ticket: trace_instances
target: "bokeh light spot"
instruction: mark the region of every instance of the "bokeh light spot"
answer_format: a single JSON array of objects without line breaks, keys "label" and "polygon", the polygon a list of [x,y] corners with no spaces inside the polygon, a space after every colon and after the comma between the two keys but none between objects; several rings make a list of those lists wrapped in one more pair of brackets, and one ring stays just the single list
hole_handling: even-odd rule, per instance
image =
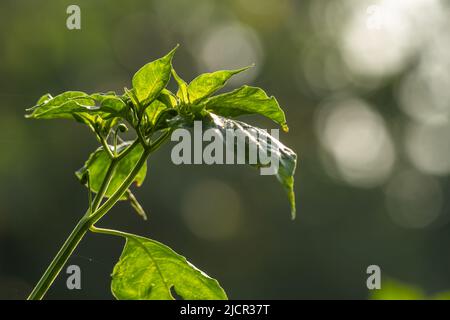
[{"label": "bokeh light spot", "polygon": [[203,239],[214,240],[223,240],[231,237],[238,231],[241,220],[241,200],[238,194],[228,185],[222,182],[215,180],[207,180],[199,183],[188,189],[183,198],[182,205],[182,215],[190,231],[198,237]]},{"label": "bokeh light spot", "polygon": [[330,103],[323,106],[318,113],[316,124],[316,131],[322,146],[334,161],[336,169],[343,180],[352,185],[362,187],[371,187],[381,184],[390,176],[395,160],[395,152],[393,144],[381,116],[362,100],[348,99],[335,103]]},{"label": "bokeh light spot", "polygon": [[406,136],[406,147],[407,153],[412,163],[422,172],[437,175],[445,175],[450,173],[450,123],[448,123],[433,125],[422,125],[414,124],[409,126]]},{"label": "bokeh light spot", "polygon": [[255,67],[248,71],[238,75],[230,80],[230,84],[239,85],[250,81],[257,75],[263,60],[263,51],[257,34],[251,28],[235,22],[212,28],[202,39],[201,48],[199,58],[199,63],[202,69],[205,68],[209,71],[228,69],[234,69],[246,66],[255,63]]}]

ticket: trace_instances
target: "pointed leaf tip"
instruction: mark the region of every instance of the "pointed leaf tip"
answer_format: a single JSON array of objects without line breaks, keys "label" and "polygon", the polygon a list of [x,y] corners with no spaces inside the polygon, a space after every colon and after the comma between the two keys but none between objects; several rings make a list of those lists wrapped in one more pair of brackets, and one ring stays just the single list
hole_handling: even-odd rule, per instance
[{"label": "pointed leaf tip", "polygon": [[296,209],[295,198],[293,204],[291,201],[291,219],[292,221],[296,220],[296,214],[297,216]]},{"label": "pointed leaf tip", "polygon": [[229,70],[232,72],[234,73],[232,74],[237,74],[247,70],[254,67],[255,66],[254,62],[253,64],[243,67],[239,69],[233,70]]},{"label": "pointed leaf tip", "polygon": [[142,105],[146,106],[148,105],[159,96],[160,92],[164,89],[169,81],[171,73],[173,57],[179,45],[177,45],[166,55],[145,65],[138,70],[133,77],[132,82],[135,93],[138,100]]},{"label": "pointed leaf tip", "polygon": [[205,73],[198,76],[189,83],[188,88],[188,92],[191,104],[199,104],[204,101],[214,93],[224,87],[230,78],[238,74],[247,70],[253,66],[247,66],[242,68],[233,70],[221,70],[209,73]]},{"label": "pointed leaf tip", "polygon": [[176,44],[176,45],[167,55],[173,56],[177,50],[180,46],[180,44]]},{"label": "pointed leaf tip", "polygon": [[[285,191],[290,205],[290,212],[292,221],[296,218],[296,209],[294,185],[294,178],[297,161],[297,156],[293,150],[285,146],[281,142],[266,131],[240,121],[229,119],[210,112],[211,121],[205,121],[205,125],[209,128],[218,129],[224,136],[228,130],[239,130],[246,137],[241,140],[245,143],[246,150],[255,150],[260,154],[261,151],[265,152],[273,157],[271,161],[276,161],[278,165],[276,177],[281,184]],[[261,168],[266,165],[259,158],[256,163],[248,163],[255,168]],[[236,139],[232,148],[238,147],[239,142]],[[230,147],[226,146],[227,150]]]}]

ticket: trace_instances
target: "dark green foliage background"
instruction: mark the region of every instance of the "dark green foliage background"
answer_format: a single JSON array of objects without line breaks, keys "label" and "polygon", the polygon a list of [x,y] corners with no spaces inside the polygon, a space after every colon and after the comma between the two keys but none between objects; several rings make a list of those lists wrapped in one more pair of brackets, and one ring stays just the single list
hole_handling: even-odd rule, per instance
[{"label": "dark green foliage background", "polygon": [[[274,9],[265,17],[244,9],[240,1],[132,1],[81,0],[76,2],[82,9],[82,31],[70,31],[65,28],[66,8],[72,1],[1,0],[0,6],[0,298],[25,298],[76,222],[86,209],[86,193],[72,173],[86,161],[86,156],[98,146],[88,129],[69,121],[26,121],[23,116],[25,108],[31,106],[45,92],[57,93],[68,90],[97,91],[122,90],[123,86],[131,87],[130,78],[140,66],[166,53],[177,43],[182,44],[173,65],[184,79],[189,80],[199,73],[213,70],[198,69],[199,44],[208,30],[228,21],[237,21],[253,28],[259,37],[264,55],[259,71],[250,84],[260,87],[276,97],[286,113],[290,132],[280,136],[281,141],[298,153],[299,161],[296,175],[297,221],[289,220],[289,204],[282,189],[273,177],[262,177],[244,166],[174,166],[170,159],[170,142],[150,158],[146,182],[135,193],[149,213],[149,222],[143,223],[126,203],[119,203],[102,224],[136,233],[165,243],[219,281],[231,299],[368,298],[365,269],[369,264],[377,264],[391,277],[416,285],[431,293],[450,288],[450,261],[447,248],[450,240],[449,199],[450,186],[447,177],[439,178],[445,195],[441,215],[435,223],[423,229],[406,229],[392,222],[386,209],[383,188],[357,188],[337,182],[327,175],[319,158],[320,148],[313,126],[313,117],[319,103],[335,93],[331,90],[312,90],[299,74],[303,65],[298,63],[307,50],[337,50],[332,37],[339,37],[339,30],[327,37],[316,30],[325,21],[311,19],[311,1],[267,1]],[[182,216],[183,197],[188,190],[207,179],[223,181],[234,189],[241,198],[240,223],[235,235],[219,240],[205,240],[190,232]],[[122,248],[122,240],[89,234],[71,259],[70,264],[80,265],[82,272],[82,291],[67,291],[63,273],[48,294],[47,298],[65,298],[110,299],[110,274]],[[407,68],[371,91],[350,85],[347,90],[373,103],[389,124],[395,141],[398,137],[395,128],[406,121],[391,93]],[[275,128],[276,124],[257,117],[244,117],[245,121],[267,128]],[[226,65],[221,68],[239,68],[254,61],[235,61],[235,65]],[[407,168],[411,165],[400,155],[396,169]],[[214,210],[216,203],[204,199],[204,205]]]}]

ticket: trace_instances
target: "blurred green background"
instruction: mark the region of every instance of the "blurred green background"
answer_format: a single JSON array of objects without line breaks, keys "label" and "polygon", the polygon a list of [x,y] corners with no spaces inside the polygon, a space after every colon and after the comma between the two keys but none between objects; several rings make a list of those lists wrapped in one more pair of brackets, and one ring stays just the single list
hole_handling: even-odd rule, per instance
[{"label": "blurred green background", "polygon": [[[231,299],[369,298],[366,269],[372,263],[380,266],[383,280],[388,277],[420,287],[428,297],[450,288],[450,195],[450,36],[450,8],[447,1],[421,0],[374,0],[306,1],[282,0],[110,1],[102,0],[54,1],[1,0],[0,11],[0,299],[25,298],[84,211],[88,194],[73,175],[98,144],[87,129],[71,121],[25,121],[24,109],[33,105],[42,94],[74,90],[90,92],[114,90],[120,93],[140,66],[168,52],[177,42],[181,45],[173,63],[179,74],[188,81],[201,72],[241,67],[255,62],[257,66],[231,83],[227,90],[246,83],[263,88],[277,98],[286,112],[290,131],[279,138],[299,154],[296,182],[298,219],[290,222],[288,200],[274,177],[260,176],[257,171],[243,166],[174,166],[170,159],[171,143],[150,158],[148,178],[136,194],[151,216],[148,222],[142,222],[127,203],[120,203],[100,224],[147,236],[167,244],[210,275],[218,279]],[[68,263],[82,267],[82,290],[67,291],[63,272],[46,297],[56,299],[110,299],[109,276],[123,246],[122,240],[100,235],[88,235]],[[66,8],[72,3],[81,7],[81,30],[66,29]],[[265,128],[275,128],[274,124],[258,117],[247,117],[243,120]]]}]

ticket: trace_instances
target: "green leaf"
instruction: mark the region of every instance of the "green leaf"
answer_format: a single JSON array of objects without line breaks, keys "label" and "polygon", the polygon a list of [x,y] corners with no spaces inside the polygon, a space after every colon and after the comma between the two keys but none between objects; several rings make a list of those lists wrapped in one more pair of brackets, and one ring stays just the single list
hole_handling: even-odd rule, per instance
[{"label": "green leaf", "polygon": [[160,97],[156,100],[151,103],[145,110],[145,114],[148,120],[145,122],[148,124],[146,128],[146,134],[151,132],[153,133],[159,130],[167,128],[170,125],[166,122],[178,114],[177,110],[172,106],[173,100],[173,95],[166,93],[162,93]]},{"label": "green leaf", "polygon": [[87,125],[95,132],[101,131],[106,136],[110,130],[118,121],[120,116],[124,115],[127,107],[124,101],[123,101],[113,93],[108,93],[104,94],[98,93],[90,95],[83,92],[75,91],[67,91],[53,98],[50,94],[46,94],[39,99],[36,106],[28,110],[33,112],[27,116],[28,118],[45,119],[55,119],[59,118],[68,119],[74,119],[79,122]]},{"label": "green leaf", "polygon": [[169,90],[167,89],[163,89],[161,92],[160,97],[159,95],[158,100],[162,102],[168,106],[166,107],[174,108],[178,103],[176,96]]},{"label": "green leaf", "polygon": [[243,86],[233,91],[209,98],[205,103],[206,110],[211,111],[219,115],[227,117],[234,117],[246,114],[259,114],[271,119],[280,125],[284,131],[288,131],[285,115],[274,96],[268,97],[266,93],[260,88],[247,86]]},{"label": "green leaf", "polygon": [[369,298],[373,300],[450,300],[450,291],[445,291],[430,295],[425,294],[423,289],[414,285],[408,284],[392,278],[388,278],[382,281],[381,289],[374,290],[369,294]]},{"label": "green leaf", "polygon": [[384,280],[382,284],[381,289],[377,290],[373,290],[370,297],[373,300],[422,300],[426,298],[426,296],[420,288],[407,284],[398,281],[390,278]]},{"label": "green leaf", "polygon": [[436,294],[430,297],[430,299],[435,300],[450,300],[450,291],[445,291]]},{"label": "green leaf", "polygon": [[108,94],[96,93],[89,96],[99,103],[101,111],[110,115],[116,117],[124,116],[126,114],[127,106],[126,104],[120,97],[110,93]]},{"label": "green leaf", "polygon": [[[37,102],[36,105],[30,108],[26,109],[26,111],[32,111],[45,106],[43,105],[47,105],[47,108],[54,107],[52,106],[59,105],[70,100],[75,97],[89,96],[85,93],[80,91],[68,91],[63,93],[62,93],[54,97],[49,93],[46,94],[40,97]],[[45,108],[42,109],[45,110]]]},{"label": "green leaf", "polygon": [[159,96],[160,92],[165,88],[170,78],[172,66],[171,64],[173,56],[178,46],[177,46],[165,56],[147,64],[137,71],[132,80],[132,85],[138,99],[144,106],[150,103]]},{"label": "green leaf", "polygon": [[45,95],[39,99],[37,105],[27,110],[33,113],[26,115],[27,118],[44,119],[54,119],[58,118],[73,119],[73,114],[99,110],[99,107],[95,106],[95,102],[86,93],[77,91],[69,91],[53,97],[49,94]]},{"label": "green leaf", "polygon": [[53,98],[51,94],[48,93],[44,95],[38,100],[37,105],[36,107],[47,102]]},{"label": "green leaf", "polygon": [[193,104],[198,104],[218,90],[225,86],[227,82],[231,77],[244,71],[250,68],[251,66],[235,70],[223,70],[210,73],[205,73],[200,75],[190,82],[187,89],[188,91],[190,102]]},{"label": "green leaf", "polygon": [[190,99],[189,96],[187,87],[187,83],[176,73],[175,69],[172,68],[172,74],[177,83],[179,87],[178,92],[177,90],[177,95],[185,104],[189,104]]},{"label": "green leaf", "polygon": [[[106,151],[101,147],[90,155],[84,166],[75,173],[81,182],[83,177],[88,171],[90,180],[91,191],[95,193],[98,192],[110,166],[111,160]],[[132,170],[138,161],[143,152],[143,147],[139,144],[124,157],[118,163],[111,180],[108,188],[105,194],[105,196],[109,197],[119,188],[121,184]],[[136,176],[135,181],[136,185],[140,186],[143,182],[146,176],[147,168],[146,163]],[[125,142],[117,146],[117,152],[121,152],[126,148],[131,145],[132,142]],[[122,200],[126,199],[126,195],[123,195]]]},{"label": "green leaf", "polygon": [[174,298],[171,292],[172,288],[181,298],[188,300],[226,300],[227,296],[216,280],[211,278],[188,262],[184,257],[178,254],[168,247],[156,241],[142,237],[128,234],[125,246],[119,261],[114,268],[112,276],[111,290],[113,294],[117,299],[124,300],[172,300]]},{"label": "green leaf", "polygon": [[[219,129],[223,137],[226,137],[226,130],[240,131],[245,139],[246,153],[246,163],[249,163],[248,152],[252,148],[258,152],[266,150],[272,161],[278,162],[278,170],[276,174],[277,178],[284,188],[287,194],[291,207],[291,217],[295,220],[296,213],[296,209],[294,187],[294,176],[296,168],[297,156],[293,150],[285,146],[278,140],[273,137],[266,131],[240,121],[229,119],[210,113],[211,121],[206,123],[206,127]],[[256,168],[267,167],[267,163],[263,163],[258,156],[256,164],[250,164]],[[239,142],[238,139],[234,139],[234,143],[233,148],[236,149]],[[224,138],[224,143],[226,142]]]},{"label": "green leaf", "polygon": [[158,117],[163,111],[169,109],[166,104],[165,104],[158,100],[154,100],[146,109],[145,112],[148,118],[149,122],[152,126],[155,124]]},{"label": "green leaf", "polygon": [[101,112],[95,113],[80,112],[82,113],[73,113],[72,115],[74,119],[78,122],[85,124],[90,127],[92,131],[100,134],[105,137],[110,133],[111,128],[118,124],[121,118],[117,117],[111,117],[111,114]]}]

